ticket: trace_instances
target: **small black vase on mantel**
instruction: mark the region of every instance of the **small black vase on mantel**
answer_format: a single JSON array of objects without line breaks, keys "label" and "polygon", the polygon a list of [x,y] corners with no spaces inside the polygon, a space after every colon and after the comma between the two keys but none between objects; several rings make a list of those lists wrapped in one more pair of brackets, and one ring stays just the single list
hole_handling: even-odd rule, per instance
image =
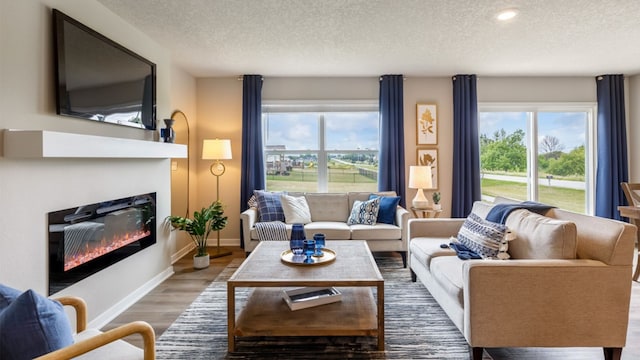
[{"label": "small black vase on mantel", "polygon": [[170,119],[165,119],[163,120],[167,128],[161,129],[161,136],[164,140],[164,142],[170,143],[174,143],[175,141],[175,132],[173,128],[172,127],[175,121],[176,120]]}]

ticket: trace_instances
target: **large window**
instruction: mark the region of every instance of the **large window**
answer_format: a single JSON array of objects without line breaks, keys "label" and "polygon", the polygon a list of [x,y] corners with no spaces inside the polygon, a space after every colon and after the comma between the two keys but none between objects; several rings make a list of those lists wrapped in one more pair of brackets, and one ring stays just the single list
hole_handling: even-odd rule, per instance
[{"label": "large window", "polygon": [[594,104],[563,104],[543,105],[537,104],[497,105],[481,104],[479,117],[481,181],[483,197],[503,196],[520,200],[533,200],[581,213],[593,213],[593,185],[595,166],[593,166],[594,132],[593,128]]},{"label": "large window", "polygon": [[322,103],[264,103],[263,108],[263,139],[267,189],[272,191],[281,190],[292,192],[326,192],[377,191],[378,152],[379,146],[379,117],[376,102]]}]

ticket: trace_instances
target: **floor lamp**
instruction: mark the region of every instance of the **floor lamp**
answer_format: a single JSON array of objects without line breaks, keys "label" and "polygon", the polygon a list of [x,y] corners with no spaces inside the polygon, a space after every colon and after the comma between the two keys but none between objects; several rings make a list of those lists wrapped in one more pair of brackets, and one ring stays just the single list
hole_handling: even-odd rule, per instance
[{"label": "floor lamp", "polygon": [[[219,178],[225,173],[225,167],[222,161],[232,159],[231,143],[229,139],[215,139],[213,140],[204,140],[203,142],[202,159],[207,160],[214,160],[214,161],[210,168],[210,172],[216,177],[216,201],[219,201]],[[214,253],[209,255],[212,258],[223,257],[231,254],[231,251],[220,247],[220,232],[218,229],[217,234],[217,245]]]}]

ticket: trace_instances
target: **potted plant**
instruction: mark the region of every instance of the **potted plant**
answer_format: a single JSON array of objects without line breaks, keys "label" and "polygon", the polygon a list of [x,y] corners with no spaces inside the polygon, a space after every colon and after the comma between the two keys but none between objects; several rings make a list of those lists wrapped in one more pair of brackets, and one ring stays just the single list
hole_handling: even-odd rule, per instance
[{"label": "potted plant", "polygon": [[218,231],[224,229],[227,223],[227,216],[224,216],[223,204],[219,201],[212,203],[209,207],[203,208],[199,211],[195,211],[192,218],[177,216],[171,216],[167,217],[167,221],[171,224],[174,229],[186,231],[194,242],[198,251],[194,257],[194,268],[199,269],[209,267],[209,255],[207,252],[207,242],[208,236],[212,230]]},{"label": "potted plant", "polygon": [[440,199],[441,201],[441,194],[438,192],[434,192],[432,196],[433,202],[434,202],[433,207],[434,210],[441,210]]}]

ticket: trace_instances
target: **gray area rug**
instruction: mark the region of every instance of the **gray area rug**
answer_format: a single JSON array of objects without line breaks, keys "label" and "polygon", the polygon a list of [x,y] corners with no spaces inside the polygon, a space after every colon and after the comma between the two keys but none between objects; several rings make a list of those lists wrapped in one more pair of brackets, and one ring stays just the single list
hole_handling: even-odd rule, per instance
[{"label": "gray area rug", "polygon": [[[235,259],[218,277],[157,340],[157,359],[370,359],[469,359],[468,350],[465,339],[420,282],[411,283],[409,269],[403,268],[400,258],[376,256],[376,261],[385,280],[385,352],[376,351],[376,338],[362,337],[289,337],[271,338],[267,337],[241,338],[236,342],[237,351],[230,355],[227,351],[226,282],[243,259]],[[237,290],[236,297],[240,304],[246,299],[247,293]]]}]

